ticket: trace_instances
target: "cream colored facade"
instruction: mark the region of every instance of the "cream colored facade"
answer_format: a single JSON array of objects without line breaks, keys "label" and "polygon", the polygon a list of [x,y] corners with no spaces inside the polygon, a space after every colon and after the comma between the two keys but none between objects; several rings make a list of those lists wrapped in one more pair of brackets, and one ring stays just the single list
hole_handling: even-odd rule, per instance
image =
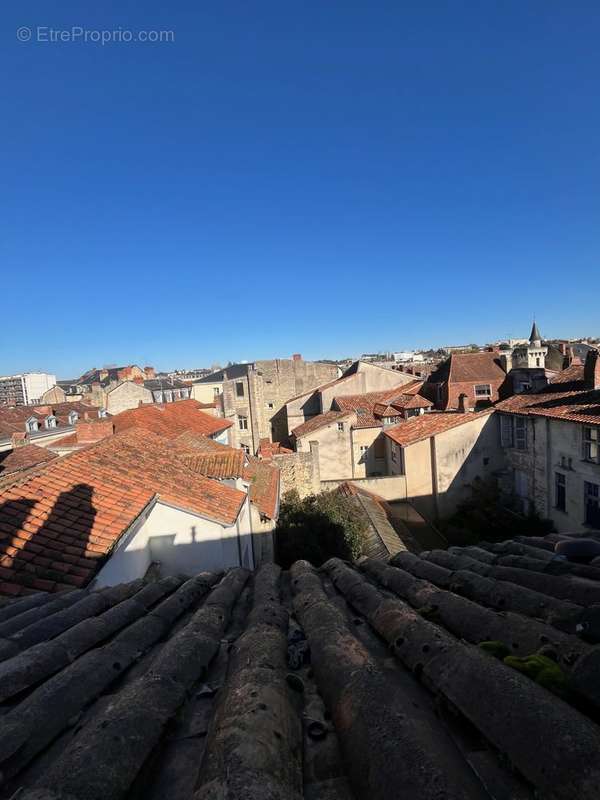
[{"label": "cream colored facade", "polygon": [[139,407],[140,403],[145,404],[153,402],[152,392],[147,389],[142,385],[131,381],[124,381],[105,392],[104,406],[111,415],[115,415],[123,411]]},{"label": "cream colored facade", "polygon": [[504,466],[504,455],[500,446],[498,426],[493,414],[468,413],[465,423],[402,448],[386,436],[387,468],[389,475],[404,475],[406,480],[406,495],[423,515],[432,520],[449,517],[455,510],[458,504],[469,496],[471,483],[477,478],[484,480],[490,477]]},{"label": "cream colored facade", "polygon": [[[521,419],[526,431],[526,447],[518,448],[514,436],[512,446],[503,446],[508,470],[505,485],[507,491],[523,498],[525,512],[530,501],[535,509],[541,516],[551,519],[557,531],[566,533],[591,530],[586,521],[586,486],[596,486],[600,496],[600,463],[584,460],[584,431],[588,426],[572,421],[531,416],[497,414],[497,423],[499,427],[503,418],[512,420]],[[558,507],[557,486],[559,480],[564,487],[564,510]]]}]

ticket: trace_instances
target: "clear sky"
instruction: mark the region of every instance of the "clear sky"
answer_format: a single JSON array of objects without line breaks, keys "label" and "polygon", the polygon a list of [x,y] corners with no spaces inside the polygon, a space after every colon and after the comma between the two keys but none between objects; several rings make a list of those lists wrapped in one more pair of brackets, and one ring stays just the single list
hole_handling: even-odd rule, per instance
[{"label": "clear sky", "polygon": [[[600,7],[599,3],[538,0],[423,2],[177,2],[124,0],[95,3],[30,1],[4,4],[0,56],[2,80],[0,251],[2,314],[0,373],[40,368],[68,378],[90,367],[115,362],[149,363],[165,369],[301,353],[313,358],[528,335],[534,311],[544,336],[600,335]],[[94,42],[95,30],[173,31],[173,42]],[[51,42],[49,29],[73,32],[77,40]],[[16,29],[31,28],[31,41],[17,41]]]}]

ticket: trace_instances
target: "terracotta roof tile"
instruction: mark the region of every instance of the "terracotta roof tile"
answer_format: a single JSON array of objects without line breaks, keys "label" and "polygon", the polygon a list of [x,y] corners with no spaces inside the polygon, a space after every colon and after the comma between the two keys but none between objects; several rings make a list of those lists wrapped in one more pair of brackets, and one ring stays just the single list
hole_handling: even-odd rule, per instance
[{"label": "terracotta roof tile", "polygon": [[492,413],[491,408],[480,412],[472,412],[464,413],[451,411],[447,412],[438,412],[434,411],[418,416],[412,417],[384,430],[384,435],[389,437],[393,441],[402,446],[407,446],[467,423],[478,417]]},{"label": "terracotta roof tile", "polygon": [[342,420],[350,416],[352,412],[342,411],[329,411],[325,413],[317,415],[296,427],[292,432],[295,437],[299,438],[328,425]]},{"label": "terracotta roof tile", "polygon": [[249,482],[249,494],[251,502],[255,504],[260,512],[272,520],[276,520],[278,513],[279,501],[280,471],[278,467],[272,464],[249,455],[247,464],[244,469],[243,477]]},{"label": "terracotta roof tile", "polygon": [[45,448],[34,445],[24,445],[13,450],[0,453],[0,481],[7,475],[13,474],[56,458],[56,454]]},{"label": "terracotta roof tile", "polygon": [[231,427],[232,422],[223,418],[218,418],[206,413],[201,410],[201,404],[191,399],[164,404],[149,404],[120,413],[113,418],[116,433],[133,428],[148,430],[173,439],[180,434],[188,432],[210,436],[221,432]]},{"label": "terracotta roof tile", "polygon": [[[194,472],[180,460],[177,450],[169,440],[145,430],[130,430],[48,463],[30,472],[4,490],[0,488],[0,530],[9,535],[0,542],[0,554],[16,555],[11,548],[18,545],[37,556],[28,561],[38,578],[47,579],[49,568],[37,555],[50,558],[50,551],[75,556],[77,565],[95,570],[97,559],[105,556],[153,497],[227,525],[234,524],[246,497],[244,493]],[[10,583],[28,586],[31,582],[22,557],[17,558],[11,569]],[[70,585],[78,585],[79,581],[69,580]],[[48,513],[40,516],[40,508]],[[0,581],[0,595],[4,586]]]}]

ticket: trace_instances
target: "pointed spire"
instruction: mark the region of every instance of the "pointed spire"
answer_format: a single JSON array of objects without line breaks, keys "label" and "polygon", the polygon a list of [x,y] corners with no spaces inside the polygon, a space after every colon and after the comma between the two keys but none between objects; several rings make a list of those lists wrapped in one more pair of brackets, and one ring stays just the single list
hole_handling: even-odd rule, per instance
[{"label": "pointed spire", "polygon": [[537,341],[541,341],[542,338],[536,323],[535,318],[534,320],[531,332],[529,339],[530,342]]}]

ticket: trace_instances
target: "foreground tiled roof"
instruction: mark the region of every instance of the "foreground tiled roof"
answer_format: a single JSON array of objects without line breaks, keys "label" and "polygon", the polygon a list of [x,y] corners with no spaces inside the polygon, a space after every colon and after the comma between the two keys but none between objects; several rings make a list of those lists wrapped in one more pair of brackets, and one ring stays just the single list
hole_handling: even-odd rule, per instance
[{"label": "foreground tiled roof", "polygon": [[[28,800],[72,800],[175,797],[193,800],[299,800],[309,798],[340,800],[491,800],[573,800],[596,800],[600,777],[600,694],[596,677],[597,652],[571,631],[587,617],[583,606],[560,597],[574,579],[494,563],[508,557],[484,546],[473,556],[437,551],[418,557],[404,551],[393,558],[394,566],[369,558],[356,568],[332,559],[318,573],[306,562],[296,562],[288,575],[269,565],[252,575],[240,569],[230,571],[220,583],[208,573],[188,580],[169,578],[144,586],[139,583],[52,599],[39,595],[0,610],[0,698],[3,714],[0,732],[0,763],[4,796]],[[547,675],[518,661],[543,649]],[[597,601],[600,584],[589,579],[576,600]],[[478,645],[492,639],[495,656]],[[502,649],[517,658],[505,664]],[[550,594],[529,587],[534,580]],[[506,551],[519,550],[517,543],[507,543]]]},{"label": "foreground tiled roof", "polygon": [[215,417],[202,411],[200,405],[197,401],[191,399],[165,404],[148,404],[120,413],[113,418],[116,433],[132,428],[147,430],[169,437],[173,437],[186,432],[196,433],[209,436],[223,431],[232,426],[232,421]]},{"label": "foreground tiled roof", "polygon": [[548,417],[592,425],[600,425],[600,391],[587,388],[583,380],[583,366],[571,366],[556,375],[548,385],[536,391],[518,394],[496,404],[495,408],[499,411],[524,415]]},{"label": "foreground tiled roof", "polygon": [[8,475],[13,475],[22,471],[46,462],[56,458],[55,454],[49,450],[35,445],[24,445],[13,450],[0,453],[0,481]]},{"label": "foreground tiled roof", "polygon": [[292,430],[292,434],[297,438],[307,435],[334,422],[342,421],[349,416],[351,412],[343,411],[330,411],[315,416],[301,424]]},{"label": "foreground tiled roof", "polygon": [[233,525],[246,498],[244,493],[194,472],[180,460],[171,442],[150,432],[133,430],[109,438],[71,454],[54,460],[28,473],[20,480],[0,490],[0,594],[18,595],[33,590],[58,591],[65,588],[86,585],[103,559],[150,501],[157,497],[162,501],[204,516],[226,525]]},{"label": "foreground tiled roof", "polygon": [[412,417],[384,430],[384,434],[401,446],[407,446],[429,437],[434,436],[461,425],[466,424],[483,415],[489,414],[492,410],[484,410],[480,412],[472,412],[464,413],[456,411],[440,412],[433,411],[419,416]]}]

